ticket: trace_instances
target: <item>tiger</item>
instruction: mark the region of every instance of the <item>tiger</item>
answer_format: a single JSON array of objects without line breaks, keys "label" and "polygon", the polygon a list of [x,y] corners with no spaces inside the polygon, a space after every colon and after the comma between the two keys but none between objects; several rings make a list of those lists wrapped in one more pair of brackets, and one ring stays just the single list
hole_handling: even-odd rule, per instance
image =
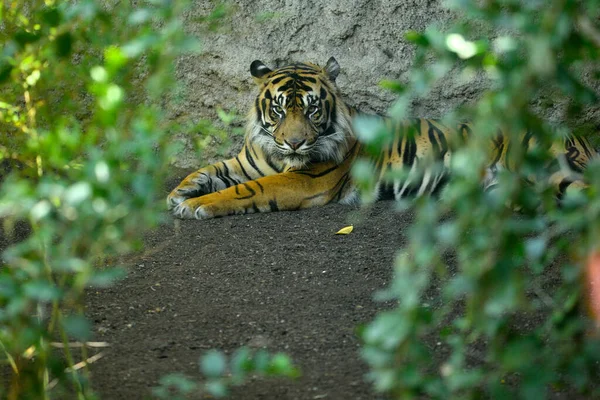
[{"label": "tiger", "polygon": [[[167,206],[174,216],[183,219],[206,219],[230,215],[302,209],[334,203],[355,204],[361,196],[350,172],[355,161],[366,154],[366,146],[357,139],[352,120],[360,113],[343,100],[336,83],[341,68],[336,59],[332,56],[323,67],[309,62],[292,64],[271,70],[259,59],[250,64],[250,73],[259,90],[247,118],[246,132],[241,150],[235,157],[204,167],[188,175],[167,197]],[[449,171],[452,137],[466,137],[472,134],[470,123],[461,123],[454,127],[447,126],[438,120],[423,118],[396,121],[390,118],[383,118],[383,124],[394,133],[393,140],[374,160],[379,179],[374,186],[373,198],[390,197],[401,199],[407,196],[420,196],[432,194],[445,182]],[[552,151],[557,156],[564,155],[570,167],[579,173],[596,154],[586,139],[581,137],[567,137],[561,146],[553,146]],[[483,184],[487,188],[494,188],[499,170],[509,167],[507,136],[500,133],[491,143],[493,149]],[[558,191],[563,194],[570,186],[585,187],[580,178],[563,173],[554,178]],[[442,168],[420,170],[419,165],[429,158],[441,160]],[[384,178],[388,171],[405,171],[388,183]]]}]

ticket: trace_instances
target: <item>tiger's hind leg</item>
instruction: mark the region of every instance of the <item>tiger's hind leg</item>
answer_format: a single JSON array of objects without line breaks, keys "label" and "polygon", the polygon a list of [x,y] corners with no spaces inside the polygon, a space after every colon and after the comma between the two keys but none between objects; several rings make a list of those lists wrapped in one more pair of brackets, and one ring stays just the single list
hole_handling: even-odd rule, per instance
[{"label": "tiger's hind leg", "polygon": [[560,201],[568,194],[582,191],[589,187],[588,183],[584,181],[583,174],[589,162],[598,158],[598,155],[586,138],[574,136],[565,138],[564,147],[553,146],[554,152],[559,169],[550,176],[549,180],[550,184],[554,186],[558,201]]},{"label": "tiger's hind leg", "polygon": [[[582,178],[581,174],[566,170],[567,171],[561,170],[552,174],[548,179],[548,184],[553,187],[556,199],[560,202],[567,193],[572,193],[584,190],[589,186]],[[498,174],[502,167],[495,166],[492,168],[488,168],[482,184],[484,191],[491,193],[498,189]],[[520,211],[521,207],[516,206],[513,204],[506,204],[515,211]],[[526,182],[532,185],[533,179],[531,179]]]},{"label": "tiger's hind leg", "polygon": [[589,185],[581,178],[579,174],[570,173],[570,172],[559,171],[553,174],[552,174],[549,180],[551,185],[555,188],[556,197],[559,202],[568,194],[578,192],[585,190]]}]

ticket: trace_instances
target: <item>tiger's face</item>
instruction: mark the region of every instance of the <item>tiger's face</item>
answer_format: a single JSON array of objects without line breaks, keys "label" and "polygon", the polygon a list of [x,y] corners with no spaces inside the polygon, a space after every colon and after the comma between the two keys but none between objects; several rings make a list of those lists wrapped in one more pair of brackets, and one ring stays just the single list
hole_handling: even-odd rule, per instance
[{"label": "tiger's face", "polygon": [[299,63],[272,70],[256,59],[250,66],[251,73],[260,89],[249,119],[251,136],[269,155],[282,160],[290,167],[301,167],[314,162],[334,160],[341,161],[347,149],[346,142],[350,132],[350,117],[348,109],[344,102],[338,99],[338,91],[335,85],[335,79],[339,72],[339,64],[332,56],[324,69],[312,63]]}]

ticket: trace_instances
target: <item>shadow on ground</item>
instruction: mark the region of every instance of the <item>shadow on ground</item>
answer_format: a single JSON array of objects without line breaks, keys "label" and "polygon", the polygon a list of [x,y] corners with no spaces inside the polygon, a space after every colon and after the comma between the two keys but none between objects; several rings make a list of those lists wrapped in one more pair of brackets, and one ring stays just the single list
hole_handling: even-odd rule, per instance
[{"label": "shadow on ground", "polygon": [[[303,376],[295,381],[267,379],[256,379],[233,391],[231,399],[376,399],[365,377],[367,368],[360,358],[355,327],[371,320],[386,305],[373,301],[373,293],[387,284],[390,279],[395,252],[404,243],[403,232],[412,219],[412,215],[395,213],[391,202],[381,202],[362,214],[362,221],[357,221],[360,211],[350,206],[334,205],[302,211],[236,216],[204,221],[170,221],[145,237],[145,251],[128,260],[128,277],[110,288],[88,292],[87,314],[94,323],[95,339],[110,343],[102,358],[92,366],[92,383],[102,399],[138,399],[148,395],[161,376],[176,371],[199,380],[198,358],[208,349],[217,348],[229,353],[240,346],[287,352],[302,370]],[[350,222],[355,222],[355,228],[351,235],[333,235]]]}]

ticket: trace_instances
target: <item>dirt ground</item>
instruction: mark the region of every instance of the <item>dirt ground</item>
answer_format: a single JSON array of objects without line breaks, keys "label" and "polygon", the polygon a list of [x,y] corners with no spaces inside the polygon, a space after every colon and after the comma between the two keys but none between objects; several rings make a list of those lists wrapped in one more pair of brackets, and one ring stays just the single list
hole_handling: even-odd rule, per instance
[{"label": "dirt ground", "polygon": [[[280,379],[256,379],[233,391],[231,399],[377,399],[365,377],[367,369],[359,354],[359,342],[355,332],[357,325],[369,322],[377,312],[387,306],[373,301],[373,293],[389,283],[395,252],[404,242],[403,232],[413,218],[409,213],[393,213],[393,202],[380,202],[363,215],[363,221],[358,223],[359,209],[347,206],[335,205],[301,211],[236,216],[204,221],[171,221],[146,236],[144,252],[130,259],[127,278],[110,288],[88,293],[88,315],[94,324],[95,340],[108,342],[111,346],[103,350],[104,357],[92,365],[92,385],[102,399],[137,399],[147,397],[161,376],[175,372],[183,373],[194,379],[201,379],[197,360],[208,349],[217,348],[229,353],[239,347],[264,348],[273,352],[282,351],[290,355],[303,374],[295,381]],[[355,222],[351,235],[333,235],[350,222]]]}]

